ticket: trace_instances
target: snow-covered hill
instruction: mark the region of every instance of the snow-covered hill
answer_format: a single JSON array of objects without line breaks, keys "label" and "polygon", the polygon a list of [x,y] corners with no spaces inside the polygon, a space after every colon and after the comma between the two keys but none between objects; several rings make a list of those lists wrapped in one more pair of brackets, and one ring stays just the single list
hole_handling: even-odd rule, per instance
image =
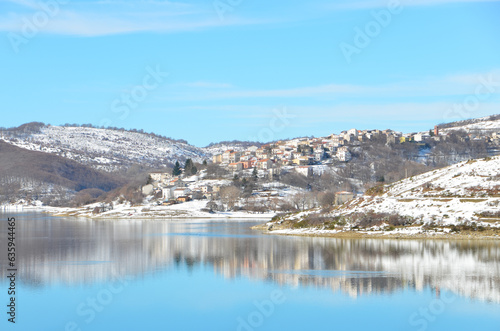
[{"label": "snow-covered hill", "polygon": [[387,192],[385,195],[391,197],[407,198],[416,197],[454,197],[471,198],[488,197],[494,195],[499,194],[500,184],[500,156],[489,158],[465,161],[440,169],[402,180],[386,187]]},{"label": "snow-covered hill", "polygon": [[196,162],[201,162],[212,157],[210,153],[200,148],[184,143],[144,133],[107,129],[83,127],[43,126],[36,132],[31,132],[27,134],[4,134],[3,139],[7,142],[26,149],[56,154],[102,170],[113,171],[137,163],[154,167],[163,167],[178,160],[182,162],[189,158]]},{"label": "snow-covered hill", "polygon": [[493,131],[497,132],[500,131],[500,115],[492,115],[485,117],[455,122],[442,125],[441,131],[445,132],[453,130],[464,130],[467,132],[486,132]]},{"label": "snow-covered hill", "polygon": [[485,236],[498,237],[498,228],[500,228],[500,155],[496,157],[466,161],[447,167],[402,180],[395,183],[371,189],[367,195],[355,198],[327,212],[317,208],[283,216],[264,226],[273,233],[290,234],[329,235],[360,228],[362,233],[373,235],[377,233],[395,235],[421,235],[450,234],[454,231],[470,230],[485,231]]},{"label": "snow-covered hill", "polygon": [[487,215],[494,215],[500,212],[500,156],[490,158],[466,161],[447,167],[402,180],[393,184],[384,186],[381,196],[367,196],[358,198],[342,205],[336,213],[344,215],[356,213],[380,213],[397,214],[419,220],[424,223],[437,222],[444,225],[452,225],[467,221],[480,220],[487,222]]},{"label": "snow-covered hill", "polygon": [[260,147],[263,143],[253,142],[231,141],[233,142],[221,142],[213,144],[208,145],[210,146],[204,147],[205,152],[212,155],[221,154],[228,150],[243,151],[247,150],[249,147],[253,146]]}]

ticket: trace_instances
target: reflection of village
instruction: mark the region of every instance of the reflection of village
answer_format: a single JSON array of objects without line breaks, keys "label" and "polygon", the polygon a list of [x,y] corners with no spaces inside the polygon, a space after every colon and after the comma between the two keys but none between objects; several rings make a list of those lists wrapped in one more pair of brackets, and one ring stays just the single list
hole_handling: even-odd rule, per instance
[{"label": "reflection of village", "polygon": [[[310,286],[340,291],[353,297],[398,291],[406,288],[418,291],[431,288],[437,292],[448,291],[467,298],[500,303],[500,247],[495,242],[441,241],[361,240],[273,236],[263,236],[247,231],[248,224],[219,222],[204,223],[120,221],[115,222],[52,220],[53,221],[20,222],[18,232],[24,234],[19,240],[18,267],[20,280],[33,286],[44,286],[57,283],[91,283],[127,276],[138,278],[173,268],[212,268],[218,274],[226,278],[245,277],[262,281],[271,281],[286,286]],[[77,234],[78,239],[68,243],[68,221],[72,232]],[[2,280],[6,277],[3,267]],[[4,256],[0,261],[5,266]],[[250,235],[241,235],[242,231]]]}]

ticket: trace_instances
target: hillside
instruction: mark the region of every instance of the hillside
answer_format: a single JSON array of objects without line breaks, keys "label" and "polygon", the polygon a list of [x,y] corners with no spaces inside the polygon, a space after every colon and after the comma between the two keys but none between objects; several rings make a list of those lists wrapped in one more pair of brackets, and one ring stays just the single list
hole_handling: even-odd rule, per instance
[{"label": "hillside", "polygon": [[237,151],[243,151],[252,146],[260,147],[264,144],[259,142],[243,141],[234,140],[232,141],[223,141],[216,143],[212,143],[207,146],[203,148],[206,153],[214,155],[216,154],[220,154],[230,149]]},{"label": "hillside", "polygon": [[312,231],[312,233],[335,233],[345,231],[381,231],[399,234],[413,234],[432,231],[447,233],[463,229],[484,230],[500,228],[500,157],[496,157],[466,161],[447,167],[402,180],[389,185],[378,186],[368,191],[369,195],[358,197],[326,212],[318,209],[313,209],[283,217],[268,225],[275,229],[295,232]]},{"label": "hillside", "polygon": [[96,189],[100,191],[109,191],[118,187],[125,182],[116,177],[99,171],[71,160],[52,154],[28,150],[0,141],[0,182],[1,202],[13,202],[18,199],[35,200],[41,199],[45,200],[56,199],[61,201],[70,199],[76,192],[88,189]]},{"label": "hillside", "polygon": [[183,142],[145,133],[113,129],[104,129],[89,127],[75,127],[43,125],[42,122],[37,125],[26,124],[15,129],[3,132],[3,139],[7,142],[16,146],[31,150],[54,154],[73,160],[96,169],[108,171],[114,171],[127,168],[134,164],[155,168],[160,168],[171,164],[178,160],[182,162],[189,158],[196,162],[200,162],[212,156],[202,149]]},{"label": "hillside", "polygon": [[456,130],[464,130],[467,132],[481,132],[494,131],[498,132],[500,129],[500,114],[485,117],[454,122],[443,124],[439,124],[440,129],[445,131]]}]

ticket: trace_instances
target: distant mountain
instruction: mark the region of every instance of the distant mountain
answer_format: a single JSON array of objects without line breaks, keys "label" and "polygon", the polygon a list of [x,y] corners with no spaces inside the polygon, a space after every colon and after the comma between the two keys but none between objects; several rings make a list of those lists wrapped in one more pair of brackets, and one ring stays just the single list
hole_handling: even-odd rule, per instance
[{"label": "distant mountain", "polygon": [[69,200],[76,192],[88,189],[96,189],[100,191],[109,191],[119,187],[125,182],[117,177],[97,170],[74,161],[53,154],[28,150],[0,141],[0,184],[1,202],[12,201],[19,199],[29,199],[56,198],[60,200]]},{"label": "distant mountain", "polygon": [[35,122],[22,125],[16,128],[6,129],[2,131],[3,140],[13,145],[27,149],[58,155],[101,170],[110,171],[123,170],[134,164],[155,168],[162,168],[172,164],[176,161],[184,162],[188,157],[197,162],[203,162],[203,160],[211,158],[211,153],[203,149],[188,144],[184,141],[175,140],[160,136],[139,131],[129,131],[117,129],[105,129],[86,126],[53,126]]}]

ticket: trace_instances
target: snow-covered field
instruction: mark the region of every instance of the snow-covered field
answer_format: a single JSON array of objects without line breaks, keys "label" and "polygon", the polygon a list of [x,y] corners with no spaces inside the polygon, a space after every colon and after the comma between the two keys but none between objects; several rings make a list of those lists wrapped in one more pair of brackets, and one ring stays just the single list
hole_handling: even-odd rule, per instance
[{"label": "snow-covered field", "polygon": [[[392,228],[388,231],[388,224],[381,224],[360,232],[367,234],[377,234],[412,235],[424,232],[423,226],[431,224],[438,226],[447,226],[469,224],[474,221],[477,226],[488,228],[500,228],[500,219],[497,215],[500,210],[500,156],[490,158],[466,161],[444,168],[402,180],[393,184],[384,186],[384,191],[381,195],[360,197],[347,202],[326,215],[330,217],[345,216],[356,214],[364,215],[372,213],[379,214],[396,214],[407,217],[414,221],[414,225],[400,228]],[[272,233],[305,235],[310,234],[334,234],[344,230],[350,230],[353,224],[348,224],[343,228],[332,230],[318,227],[293,229],[279,227],[281,221],[274,224],[279,226]],[[310,215],[319,213],[320,209],[313,209],[287,216],[287,221],[297,221],[307,219]],[[441,228],[433,234],[450,233],[450,228]]]},{"label": "snow-covered field", "polygon": [[215,219],[229,218],[236,219],[269,219],[273,217],[275,213],[251,213],[239,211],[218,212],[210,213],[201,210],[207,205],[207,200],[195,200],[188,202],[166,206],[151,204],[146,204],[138,206],[132,206],[128,203],[120,204],[115,204],[112,210],[96,214],[93,213],[94,208],[101,205],[97,203],[79,208],[42,207],[38,209],[52,214],[56,216],[71,216],[97,218],[101,219],[112,218],[136,218],[140,219],[149,218],[178,218],[187,219],[192,218]]},{"label": "snow-covered field", "polygon": [[96,207],[100,207],[102,203],[96,203],[77,208],[65,207],[56,207],[44,206],[39,202],[31,204],[27,204],[21,201],[17,204],[10,204],[0,205],[0,211],[9,212],[16,212],[31,211],[46,212],[55,216],[65,216],[84,217],[100,219],[147,219],[151,218],[184,219],[222,219],[226,218],[235,219],[271,219],[275,214],[275,212],[259,213],[252,213],[244,211],[207,212],[202,210],[207,205],[207,200],[195,200],[187,202],[167,206],[159,205],[155,203],[146,203],[142,205],[131,206],[129,202],[121,204],[115,203],[112,210],[96,214],[92,212]]},{"label": "snow-covered field", "polygon": [[500,159],[497,155],[496,157],[476,160],[471,160],[458,163],[445,168],[425,173],[418,176],[407,178],[392,185],[388,186],[387,196],[404,198],[411,197],[428,197],[432,196],[441,197],[478,197],[489,196],[488,191],[493,190],[500,185]]},{"label": "snow-covered field", "polygon": [[[445,132],[453,130],[460,130],[462,129],[468,132],[471,131],[500,131],[500,120],[491,120],[489,115],[488,117],[479,118],[473,121],[475,123],[471,123],[463,125],[458,125],[455,127],[442,129],[441,131]],[[459,124],[461,123],[456,123]]]},{"label": "snow-covered field", "polygon": [[[462,222],[480,219],[479,214],[487,212],[494,213],[500,211],[500,156],[490,158],[466,161],[437,170],[425,173],[418,176],[408,178],[385,187],[385,193],[380,196],[372,197],[365,196],[348,202],[339,208],[338,213],[343,214],[372,211],[378,213],[396,213],[418,219],[426,223],[434,221],[446,225],[458,224]],[[500,222],[493,223],[498,226]]]}]

